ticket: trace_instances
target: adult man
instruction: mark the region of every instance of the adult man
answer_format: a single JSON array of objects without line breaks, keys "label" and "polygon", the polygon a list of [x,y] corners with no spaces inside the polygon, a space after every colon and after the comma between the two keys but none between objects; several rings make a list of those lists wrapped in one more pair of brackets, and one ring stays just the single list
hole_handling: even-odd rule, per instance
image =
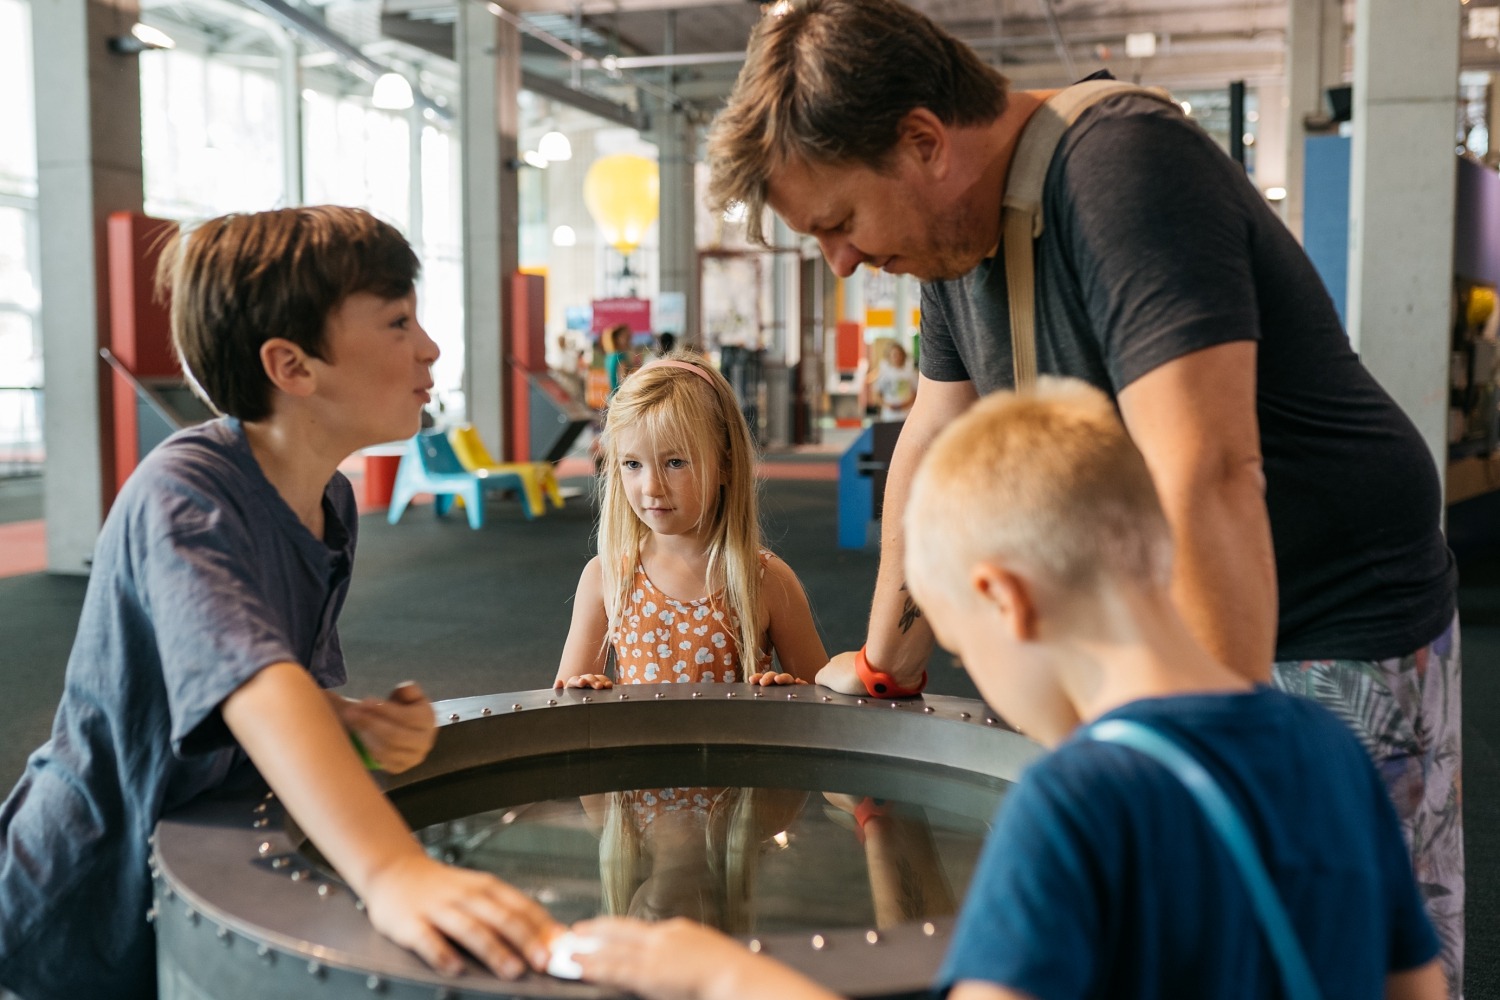
[{"label": "adult man", "polygon": [[[1216,658],[1253,679],[1277,684],[1322,700],[1353,725],[1393,792],[1440,937],[1454,995],[1462,984],[1462,844],[1458,801],[1459,705],[1453,562],[1440,533],[1440,493],[1431,459],[1415,429],[1352,354],[1327,294],[1303,252],[1238,169],[1206,136],[1159,100],[1123,95],[1095,105],[1065,133],[1050,166],[1043,205],[1045,230],[1035,246],[1039,372],[1080,377],[1112,395],[1151,472],[1178,546],[1172,593],[1194,633]],[[756,28],[736,90],[709,137],[713,201],[746,203],[753,239],[767,204],[795,230],[816,237],[835,272],[846,277],[861,263],[923,279],[920,388],[888,473],[880,571],[864,657],[866,677],[897,691],[918,689],[933,638],[903,586],[901,517],[916,459],[935,435],[984,393],[1011,384],[1005,269],[998,255],[1002,195],[1018,136],[1048,92],[1006,92],[1006,80],[923,16],[894,0],[801,0],[776,4]],[[840,654],[820,673],[820,683],[862,692],[854,654]]]}]

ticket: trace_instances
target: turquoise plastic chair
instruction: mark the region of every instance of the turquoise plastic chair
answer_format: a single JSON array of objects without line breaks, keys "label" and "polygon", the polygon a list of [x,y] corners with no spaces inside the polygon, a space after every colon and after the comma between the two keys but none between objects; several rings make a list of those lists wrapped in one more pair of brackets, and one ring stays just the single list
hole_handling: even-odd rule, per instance
[{"label": "turquoise plastic chair", "polygon": [[388,522],[395,525],[413,498],[419,494],[434,495],[436,515],[443,517],[457,499],[462,497],[471,529],[481,529],[484,519],[484,495],[487,490],[505,489],[524,490],[525,484],[519,475],[468,471],[459,460],[443,430],[426,430],[411,438],[399,466],[388,512]]}]

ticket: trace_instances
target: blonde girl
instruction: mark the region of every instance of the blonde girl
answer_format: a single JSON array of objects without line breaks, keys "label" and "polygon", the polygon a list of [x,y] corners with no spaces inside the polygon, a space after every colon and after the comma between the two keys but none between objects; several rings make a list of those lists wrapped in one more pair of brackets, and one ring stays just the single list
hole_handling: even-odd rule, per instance
[{"label": "blonde girl", "polygon": [[[761,546],[752,442],[730,385],[695,353],[677,352],[643,366],[623,383],[606,411],[598,555],[587,564],[578,584],[571,626],[554,686],[604,688],[615,683],[681,683],[746,681],[762,684],[810,683],[827,658],[804,593],[792,569]],[[609,659],[615,660],[614,680],[607,673]],[[781,669],[772,670],[773,653]]]}]

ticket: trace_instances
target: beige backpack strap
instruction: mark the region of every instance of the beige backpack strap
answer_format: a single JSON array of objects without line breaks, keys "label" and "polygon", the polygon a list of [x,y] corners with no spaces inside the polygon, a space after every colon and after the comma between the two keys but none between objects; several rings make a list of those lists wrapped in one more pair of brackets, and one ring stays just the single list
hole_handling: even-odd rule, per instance
[{"label": "beige backpack strap", "polygon": [[1044,229],[1042,205],[1044,183],[1054,152],[1066,129],[1088,108],[1107,97],[1121,93],[1139,93],[1172,103],[1166,92],[1114,80],[1094,80],[1075,84],[1056,93],[1033,114],[1023,129],[1008,169],[1002,216],[1002,237],[1008,292],[1015,388],[1026,392],[1036,384],[1034,243]]}]

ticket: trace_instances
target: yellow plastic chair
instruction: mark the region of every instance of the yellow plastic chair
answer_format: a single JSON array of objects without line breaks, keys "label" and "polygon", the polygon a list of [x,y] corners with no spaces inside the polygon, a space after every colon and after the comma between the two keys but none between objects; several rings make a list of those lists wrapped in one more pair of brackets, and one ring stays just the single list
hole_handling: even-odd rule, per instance
[{"label": "yellow plastic chair", "polygon": [[562,508],[563,498],[552,464],[548,462],[525,462],[497,463],[488,451],[476,428],[468,423],[454,426],[448,433],[450,443],[461,464],[472,473],[489,476],[514,475],[520,479],[527,518],[543,515],[546,511],[546,500],[550,500],[553,506]]}]

